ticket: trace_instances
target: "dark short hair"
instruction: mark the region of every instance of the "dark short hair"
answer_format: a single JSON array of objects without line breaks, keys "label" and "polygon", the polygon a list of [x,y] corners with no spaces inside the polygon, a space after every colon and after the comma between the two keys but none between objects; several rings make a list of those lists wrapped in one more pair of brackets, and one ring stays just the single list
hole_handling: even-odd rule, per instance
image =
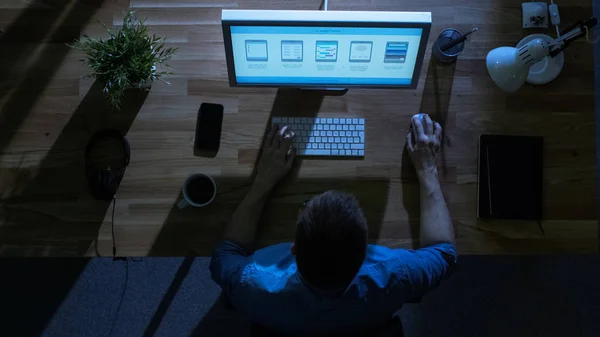
[{"label": "dark short hair", "polygon": [[336,191],[328,191],[309,200],[299,214],[295,239],[296,255],[296,261],[299,273],[309,284],[324,290],[332,290],[347,287],[353,280],[360,268],[366,256],[367,240],[367,222],[356,198],[348,194]]}]

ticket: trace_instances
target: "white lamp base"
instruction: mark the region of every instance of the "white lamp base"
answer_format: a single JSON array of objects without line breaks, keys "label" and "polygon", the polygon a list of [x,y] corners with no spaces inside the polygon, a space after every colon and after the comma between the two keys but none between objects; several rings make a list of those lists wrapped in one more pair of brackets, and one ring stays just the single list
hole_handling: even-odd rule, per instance
[{"label": "white lamp base", "polygon": [[[532,66],[531,67],[526,81],[531,84],[538,85],[547,84],[556,78],[560,73],[564,65],[564,56],[562,52],[553,58],[547,57]],[[554,40],[552,37],[544,34],[532,34],[519,41],[516,47],[519,48],[531,41],[538,38],[546,42],[550,42]]]}]

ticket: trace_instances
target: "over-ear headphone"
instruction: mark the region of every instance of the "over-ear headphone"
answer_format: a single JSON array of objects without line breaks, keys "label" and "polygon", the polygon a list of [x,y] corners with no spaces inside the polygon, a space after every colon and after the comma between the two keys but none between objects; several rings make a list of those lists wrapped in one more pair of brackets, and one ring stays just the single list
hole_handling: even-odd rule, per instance
[{"label": "over-ear headphone", "polygon": [[[90,192],[95,199],[100,200],[111,201],[114,197],[130,160],[130,147],[126,138],[118,130],[102,130],[93,135],[87,145],[85,153],[86,167],[86,175]],[[123,161],[112,166],[102,167],[93,164],[91,156],[93,150],[97,147],[100,142],[110,139],[117,139],[123,145]]]}]

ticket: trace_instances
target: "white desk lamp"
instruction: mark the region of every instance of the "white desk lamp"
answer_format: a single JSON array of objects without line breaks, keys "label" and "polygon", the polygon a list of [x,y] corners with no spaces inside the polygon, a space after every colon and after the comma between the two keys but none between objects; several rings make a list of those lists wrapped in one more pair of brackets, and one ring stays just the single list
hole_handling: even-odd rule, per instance
[{"label": "white desk lamp", "polygon": [[[597,24],[597,19],[593,18],[585,22],[581,22],[572,27],[560,37],[554,40],[540,36],[542,38],[526,39],[521,40],[520,45],[529,40],[527,43],[517,48],[513,47],[499,47],[489,52],[486,59],[486,65],[489,73],[493,81],[502,89],[509,92],[514,92],[520,88],[527,80],[530,68],[547,57],[552,59],[558,56],[562,57],[562,51],[573,41],[586,35],[588,31]],[[547,83],[554,79],[562,69],[562,58],[560,62],[556,62],[551,66],[544,68],[542,73],[538,74],[541,79],[538,84]]]}]

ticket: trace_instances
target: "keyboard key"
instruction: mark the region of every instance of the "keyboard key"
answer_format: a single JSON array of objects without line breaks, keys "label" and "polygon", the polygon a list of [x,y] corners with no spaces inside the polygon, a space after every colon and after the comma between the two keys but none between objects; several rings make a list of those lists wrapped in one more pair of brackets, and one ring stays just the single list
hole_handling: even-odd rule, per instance
[{"label": "keyboard key", "polygon": [[316,143],[320,143],[321,141],[321,137],[315,137],[315,141]]},{"label": "keyboard key", "polygon": [[337,149],[338,147],[339,146],[335,143],[332,144],[332,149]]},{"label": "keyboard key", "polygon": [[348,137],[348,139],[347,137],[348,143],[354,143],[354,141],[352,137]]},{"label": "keyboard key", "polygon": [[358,132],[357,131],[353,131],[352,134],[353,137],[358,137]]},{"label": "keyboard key", "polygon": [[307,150],[302,150],[298,151],[299,156],[300,155],[311,156],[324,156],[331,155],[331,150],[321,149],[305,149]]},{"label": "keyboard key", "polygon": [[345,150],[339,150],[339,155],[345,155]]},{"label": "keyboard key", "polygon": [[360,156],[364,156],[364,150],[358,150],[358,155]]},{"label": "keyboard key", "polygon": [[336,130],[341,131],[342,129],[342,125],[336,125]]},{"label": "keyboard key", "polygon": [[323,125],[322,124],[318,124],[317,126],[317,130],[323,130]]},{"label": "keyboard key", "polygon": [[331,153],[333,155],[339,155],[339,151],[337,150],[332,150]]},{"label": "keyboard key", "polygon": [[333,132],[331,131],[327,131],[327,136],[329,137],[333,136]]},{"label": "keyboard key", "polygon": [[324,125],[323,129],[326,131],[330,130],[330,126],[326,124],[327,125]]},{"label": "keyboard key", "polygon": [[334,141],[337,143],[340,143],[341,142],[341,138],[339,137],[335,137]]},{"label": "keyboard key", "polygon": [[325,148],[328,149],[332,148],[331,147],[331,144],[327,143],[326,145],[325,143]]},{"label": "keyboard key", "polygon": [[358,137],[354,137],[354,143],[360,143],[360,139]]},{"label": "keyboard key", "polygon": [[334,141],[334,137],[328,137],[327,141],[330,143],[333,143]]},{"label": "keyboard key", "polygon": [[350,125],[349,128],[350,131],[354,131],[355,129],[355,125]]},{"label": "keyboard key", "polygon": [[356,150],[352,150],[352,155],[354,156],[358,156],[358,151]]},{"label": "keyboard key", "polygon": [[305,136],[303,137],[302,138],[302,142],[307,143],[309,142],[309,138]]},{"label": "keyboard key", "polygon": [[352,121],[352,124],[359,124],[358,119],[354,118]]},{"label": "keyboard key", "polygon": [[309,143],[314,143],[315,141],[315,137],[310,137],[309,139]]},{"label": "keyboard key", "polygon": [[350,144],[344,144],[344,149],[348,150],[349,148],[350,150]]},{"label": "keyboard key", "polygon": [[280,123],[286,123],[288,122],[288,118],[286,117],[281,117],[280,119]]},{"label": "keyboard key", "polygon": [[359,132],[359,137],[360,137],[364,139],[364,132]]},{"label": "keyboard key", "polygon": [[327,118],[326,121],[327,124],[332,124],[333,122],[332,118]]},{"label": "keyboard key", "polygon": [[334,118],[333,120],[333,124],[339,124],[339,118]]},{"label": "keyboard key", "polygon": [[341,120],[340,118],[340,124],[346,124],[346,120],[342,118]]},{"label": "keyboard key", "polygon": [[339,137],[339,131],[334,131],[333,134],[333,136],[337,137],[338,135]]},{"label": "keyboard key", "polygon": [[347,138],[346,137],[342,137],[341,139],[341,143],[347,143]]},{"label": "keyboard key", "polygon": [[348,130],[348,125],[343,125],[342,128],[345,132],[346,131]]},{"label": "keyboard key", "polygon": [[363,118],[359,119],[359,123],[357,124],[364,125],[365,123],[365,119],[361,119]]},{"label": "keyboard key", "polygon": [[319,149],[324,149],[324,144],[323,143],[319,143],[318,146]]},{"label": "keyboard key", "polygon": [[364,131],[364,125],[357,125],[356,128],[356,130],[360,131]]},{"label": "keyboard key", "polygon": [[304,130],[310,130],[311,129],[311,125],[309,124],[305,124],[304,126]]},{"label": "keyboard key", "polygon": [[298,149],[302,149],[306,148],[306,144],[305,143],[301,143],[297,145]]},{"label": "keyboard key", "polygon": [[364,144],[351,144],[350,148],[356,150],[364,150]]},{"label": "keyboard key", "polygon": [[282,122],[282,118],[280,118],[274,117],[273,119],[272,117],[271,123],[274,124],[281,124]]}]

